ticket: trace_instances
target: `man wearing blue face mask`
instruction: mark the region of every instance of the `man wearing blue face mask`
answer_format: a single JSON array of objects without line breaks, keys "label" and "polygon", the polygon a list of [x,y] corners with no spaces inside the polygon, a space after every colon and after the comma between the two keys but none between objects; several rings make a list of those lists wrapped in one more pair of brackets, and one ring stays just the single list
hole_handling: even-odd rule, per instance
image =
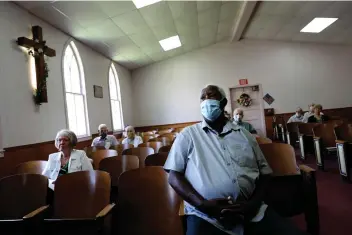
[{"label": "man wearing blue face mask", "polygon": [[224,111],[227,101],[224,91],[217,86],[209,85],[201,91],[201,111],[203,118],[202,122],[185,128],[177,137],[170,151],[164,168],[169,174],[169,183],[185,201],[185,213],[187,217],[187,235],[241,235],[245,232],[248,235],[262,234],[269,235],[297,235],[304,234],[278,215],[263,202],[264,190],[272,172],[255,139],[248,131],[234,124],[225,117]]}]

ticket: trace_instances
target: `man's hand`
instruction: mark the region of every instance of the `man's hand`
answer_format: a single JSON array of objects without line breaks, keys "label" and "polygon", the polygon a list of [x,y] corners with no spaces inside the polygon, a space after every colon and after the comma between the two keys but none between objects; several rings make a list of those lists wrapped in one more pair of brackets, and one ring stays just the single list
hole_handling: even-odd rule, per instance
[{"label": "man's hand", "polygon": [[261,201],[255,200],[248,200],[250,201],[245,201],[237,202],[233,205],[223,209],[221,212],[221,219],[225,221],[229,221],[232,218],[238,219],[240,217],[245,220],[251,220],[257,213],[261,205]]},{"label": "man's hand", "polygon": [[202,203],[198,208],[200,211],[208,215],[217,219],[219,219],[221,215],[222,210],[226,209],[227,208],[232,205],[233,205],[233,203],[231,199],[221,198],[216,198],[218,199],[204,200]]}]

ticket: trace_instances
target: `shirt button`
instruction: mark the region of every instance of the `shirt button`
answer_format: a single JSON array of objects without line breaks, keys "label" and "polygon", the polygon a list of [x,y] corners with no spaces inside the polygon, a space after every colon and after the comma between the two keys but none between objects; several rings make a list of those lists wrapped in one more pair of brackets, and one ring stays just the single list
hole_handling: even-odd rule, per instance
[{"label": "shirt button", "polygon": [[229,166],[232,164],[228,163],[226,164]]}]

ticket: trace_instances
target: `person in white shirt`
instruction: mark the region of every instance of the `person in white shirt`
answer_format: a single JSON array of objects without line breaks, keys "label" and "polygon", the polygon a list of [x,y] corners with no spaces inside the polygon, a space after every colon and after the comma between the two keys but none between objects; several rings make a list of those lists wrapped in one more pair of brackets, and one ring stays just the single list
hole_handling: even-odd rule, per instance
[{"label": "person in white shirt", "polygon": [[116,137],[112,135],[108,135],[108,129],[106,125],[107,124],[100,124],[98,128],[99,136],[93,139],[91,147],[104,147],[105,149],[109,149],[110,147],[114,147],[118,145],[119,143],[116,138]]},{"label": "person in white shirt", "polygon": [[289,119],[287,123],[296,122],[303,122],[304,120],[303,112],[302,108],[298,107],[296,110],[296,112],[293,116],[292,115]]},{"label": "person in white shirt", "polygon": [[138,147],[139,144],[143,143],[143,139],[135,134],[135,130],[133,126],[127,126],[125,130],[127,134],[127,138],[125,138],[122,142],[122,144],[132,144],[135,146],[133,147]]},{"label": "person in white shirt", "polygon": [[80,171],[88,171],[93,169],[91,162],[83,150],[77,150],[73,148],[77,143],[77,137],[75,133],[69,130],[62,130],[57,133],[55,140],[55,146],[60,152],[50,154],[45,168],[41,174],[49,177],[49,187],[53,189],[54,187],[54,183],[59,176],[70,173]]}]

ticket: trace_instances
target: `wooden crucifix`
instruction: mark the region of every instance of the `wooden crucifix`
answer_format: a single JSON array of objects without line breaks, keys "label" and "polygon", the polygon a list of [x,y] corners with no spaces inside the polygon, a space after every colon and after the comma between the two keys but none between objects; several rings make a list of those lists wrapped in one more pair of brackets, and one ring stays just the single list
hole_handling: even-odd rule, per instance
[{"label": "wooden crucifix", "polygon": [[48,72],[44,58],[44,55],[51,57],[56,56],[56,50],[52,49],[45,45],[47,43],[43,39],[42,28],[39,26],[33,26],[32,29],[33,39],[29,39],[25,37],[19,37],[17,40],[17,44],[21,46],[25,47],[29,49],[33,48],[34,52],[29,52],[29,54],[33,55],[35,59],[36,74],[37,88],[37,92],[35,96],[35,100],[37,104],[44,103],[48,102],[47,96],[47,92],[46,79],[48,75]]}]

